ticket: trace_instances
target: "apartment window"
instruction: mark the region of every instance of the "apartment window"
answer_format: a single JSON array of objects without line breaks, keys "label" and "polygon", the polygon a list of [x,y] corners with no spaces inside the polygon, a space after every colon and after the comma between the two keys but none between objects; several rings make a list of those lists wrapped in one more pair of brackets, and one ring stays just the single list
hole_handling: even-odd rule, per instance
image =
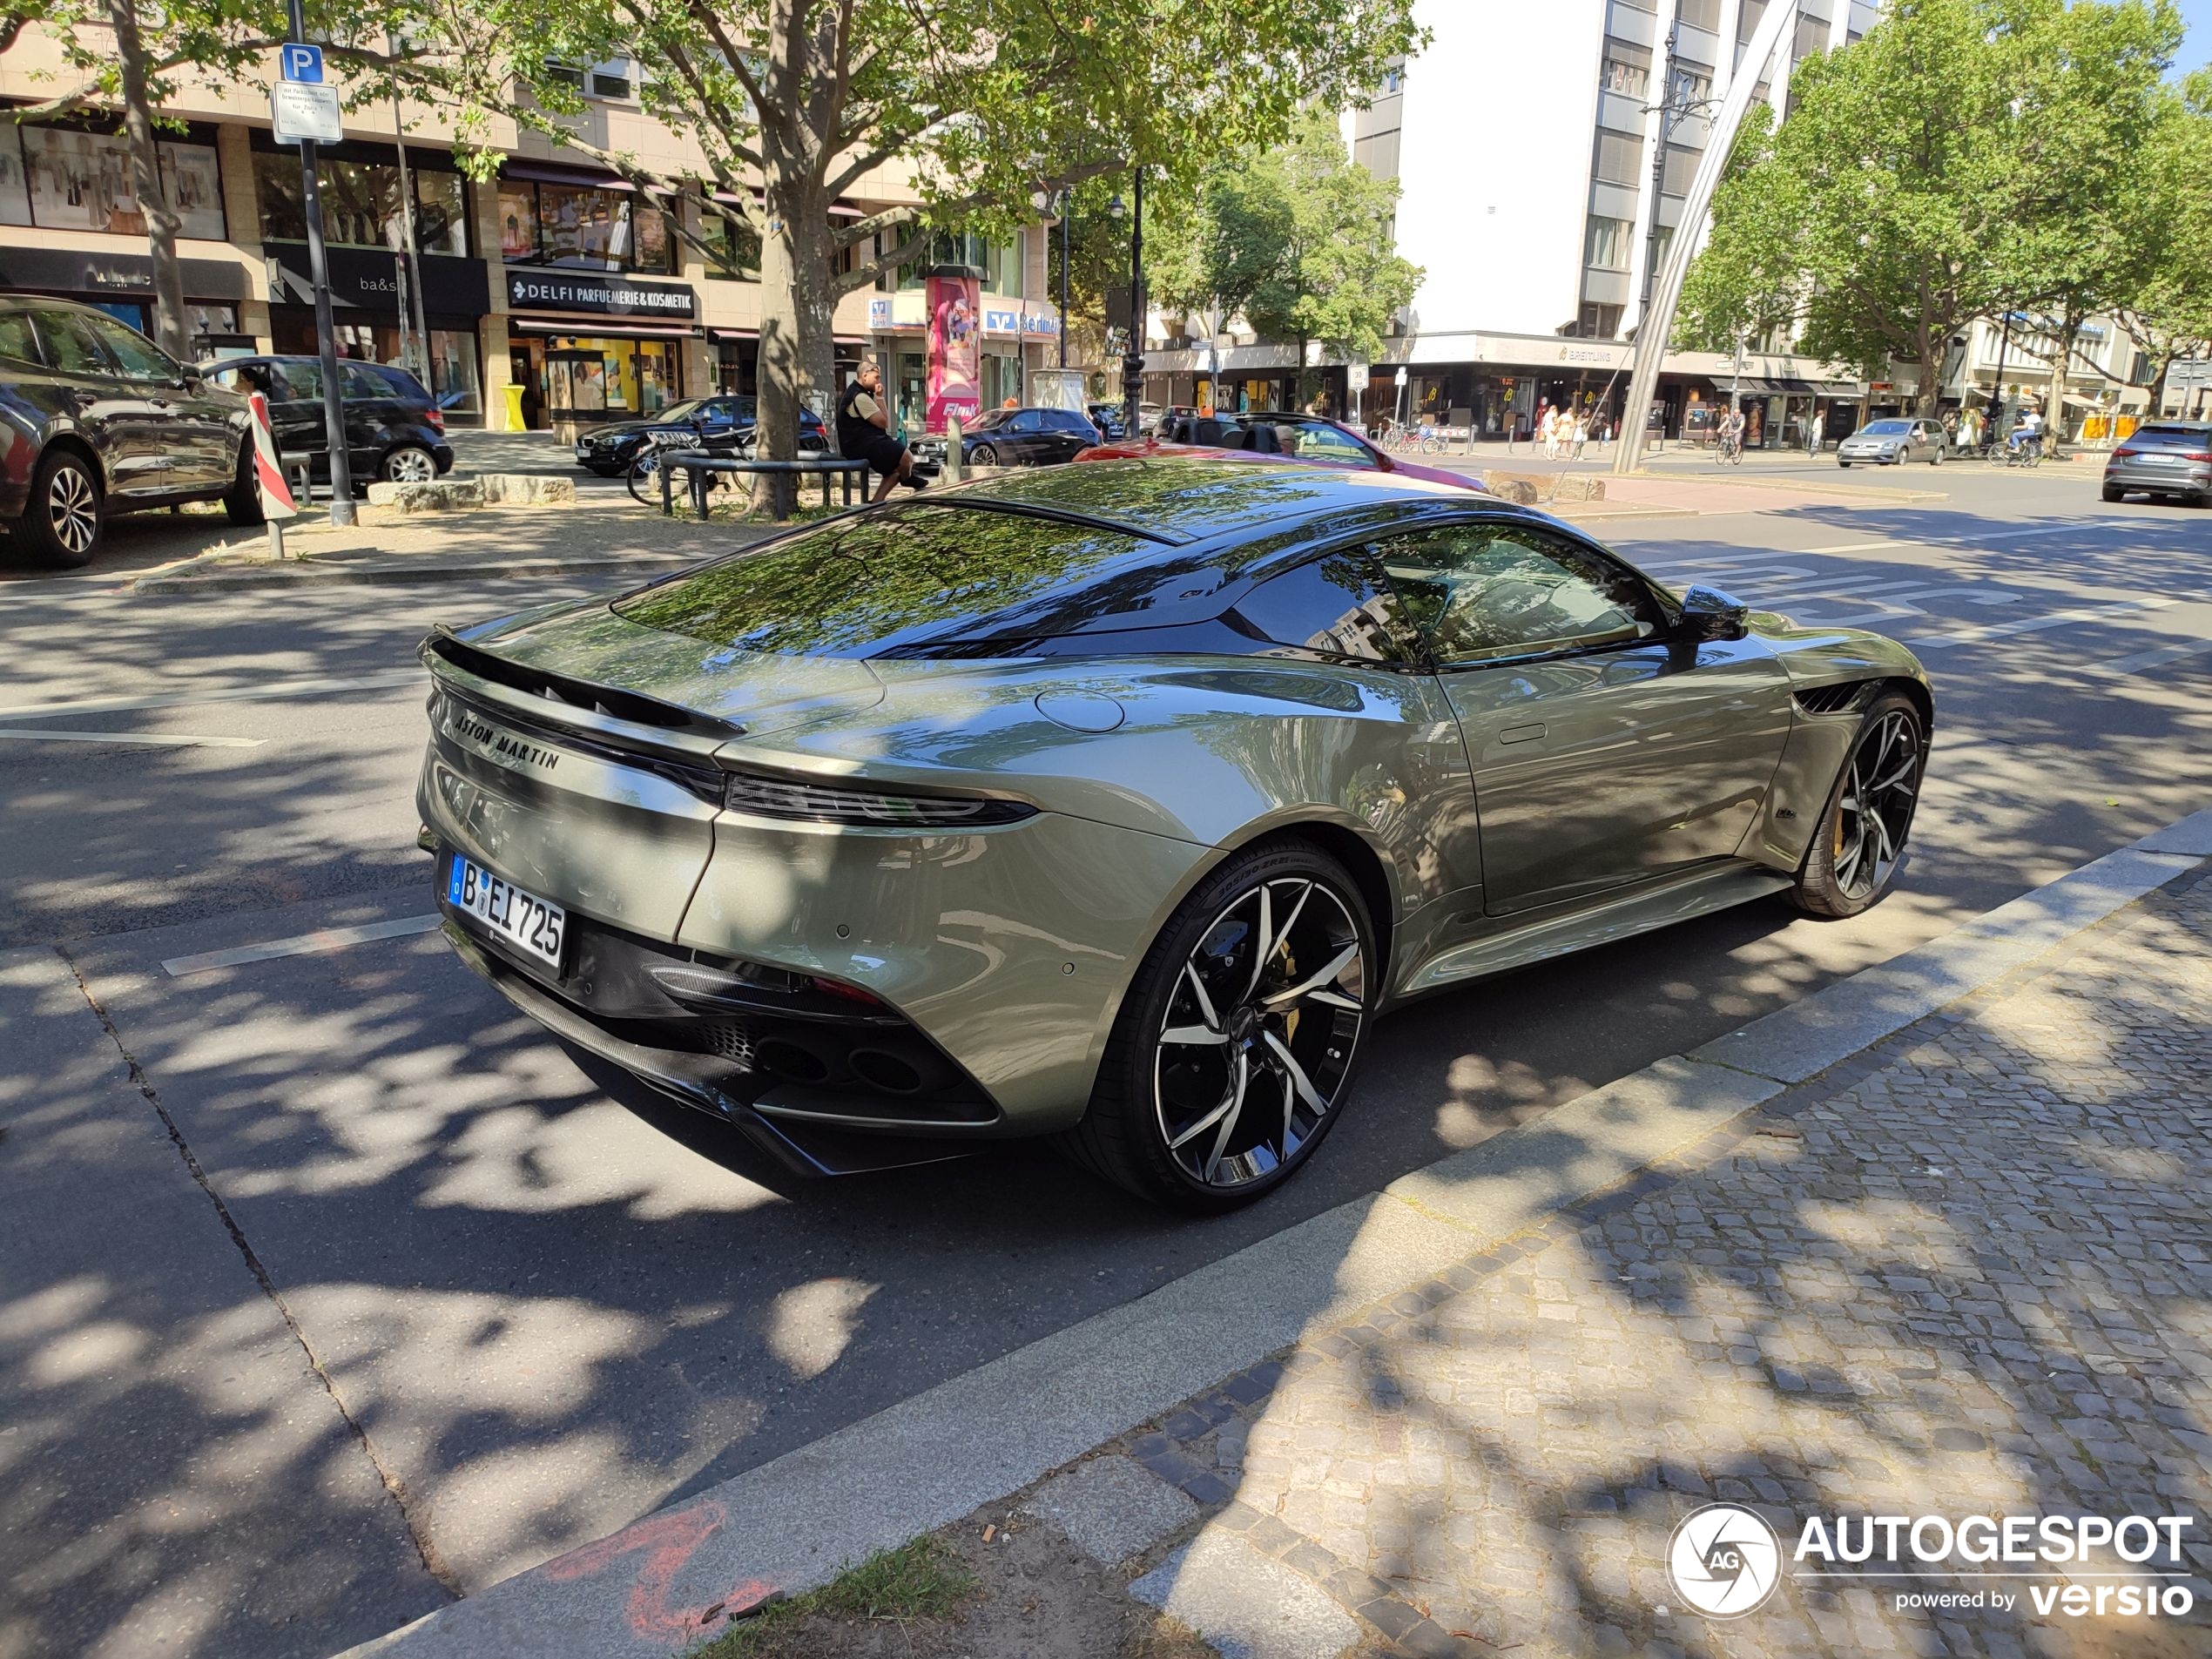
[{"label": "apartment window", "polygon": [[551,81],[570,86],[579,92],[584,91],[586,84],[586,72],[583,65],[547,59],[544,69],[547,78]]},{"label": "apartment window", "polygon": [[1657,231],[1654,270],[1663,269],[1670,250],[1676,230],[1675,226],[1661,225]]},{"label": "apartment window", "polygon": [[[924,286],[930,268],[945,265],[965,266],[980,269],[981,290],[1015,298],[1022,294],[1019,244],[992,245],[973,233],[941,233],[934,237],[925,257],[897,267],[894,286],[900,289],[919,289]],[[906,235],[905,232],[888,233],[887,245],[894,246]]]},{"label": "apartment window", "polygon": [[1586,303],[1581,307],[1579,321],[1582,336],[1588,338],[1613,338],[1618,334],[1623,307],[1617,304]]},{"label": "apartment window", "polygon": [[1805,17],[1800,18],[1796,28],[1792,50],[1792,62],[1799,63],[1824,51],[1831,25],[1824,20]]},{"label": "apartment window", "polygon": [[1677,59],[1669,69],[1677,108],[1709,100],[1712,96],[1712,67],[1685,59]]},{"label": "apartment window", "polygon": [[760,266],[761,244],[758,233],[748,224],[711,213],[704,225],[705,240],[718,253],[727,269],[747,280],[758,280]]},{"label": "apartment window", "polygon": [[1604,91],[1642,101],[1648,97],[1652,54],[1649,49],[1635,44],[1608,37],[1605,43],[1600,86]]},{"label": "apartment window", "polygon": [[1710,32],[1717,30],[1721,11],[1720,0],[1678,0],[1677,17],[1681,24]]},{"label": "apartment window", "polygon": [[1673,145],[1667,146],[1662,183],[1662,194],[1680,197],[1687,194],[1700,158],[1700,152]]},{"label": "apartment window", "polygon": [[618,59],[593,65],[589,75],[589,91],[593,97],[606,99],[628,100],[635,96],[632,67],[627,60]]},{"label": "apartment window", "polygon": [[1739,45],[1747,45],[1752,38],[1766,9],[1768,0],[1743,0],[1738,23],[1737,38]]},{"label": "apartment window", "polygon": [[1642,146],[1640,139],[1602,130],[1598,135],[1594,170],[1595,178],[1602,182],[1631,187],[1637,185]]},{"label": "apartment window", "polygon": [[1380,88],[1380,96],[1393,96],[1402,92],[1405,82],[1405,69],[1401,64],[1386,69],[1383,74]]},{"label": "apartment window", "polygon": [[1635,226],[1628,220],[1594,215],[1588,220],[1586,265],[1609,270],[1628,270],[1631,263]]},{"label": "apartment window", "polygon": [[[398,165],[324,158],[318,164],[325,239],[334,245],[392,248],[405,244]],[[416,246],[421,253],[465,257],[469,253],[465,183],[458,173],[423,168],[410,151],[409,174],[414,189]],[[256,152],[253,158],[260,206],[262,239],[301,242],[307,235],[300,164],[292,152]]]}]

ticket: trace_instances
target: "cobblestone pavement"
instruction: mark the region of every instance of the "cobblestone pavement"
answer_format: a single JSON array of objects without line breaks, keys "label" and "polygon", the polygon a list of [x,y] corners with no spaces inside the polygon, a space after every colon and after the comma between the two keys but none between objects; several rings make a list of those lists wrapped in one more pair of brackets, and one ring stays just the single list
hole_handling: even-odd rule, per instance
[{"label": "cobblestone pavement", "polygon": [[[1709,1143],[1420,1291],[1231,1381],[1128,1442],[1131,1454],[1212,1508],[1208,1530],[1225,1529],[1324,1586],[1386,1647],[1413,1653],[1778,1655],[2212,1654],[2212,867],[1821,1078],[1786,1092]],[[2195,1605],[2178,1617],[2040,1615],[2027,1592],[2065,1588],[2060,1575],[1859,1582],[1802,1578],[1788,1558],[1809,1515],[2194,1515],[2176,1575]],[[1670,1532],[1692,1509],[1721,1500],[1759,1508],[1784,1542],[1784,1580],[1770,1602],[1737,1621],[1707,1621],[1687,1609],[1664,1570]],[[1899,1611],[1900,1592],[1997,1593],[2015,1598],[2011,1610]],[[2126,1565],[2105,1552],[2070,1577],[2091,1588]]]}]

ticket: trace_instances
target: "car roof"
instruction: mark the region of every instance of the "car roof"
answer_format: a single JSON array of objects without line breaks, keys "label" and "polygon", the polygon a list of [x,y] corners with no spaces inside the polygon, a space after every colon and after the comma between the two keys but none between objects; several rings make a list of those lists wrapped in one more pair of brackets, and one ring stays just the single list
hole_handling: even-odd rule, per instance
[{"label": "car roof", "polygon": [[1405,476],[1356,469],[1193,456],[1115,460],[1025,470],[947,490],[936,499],[1109,525],[1159,542],[1184,546],[1223,535],[1389,503],[1445,502],[1461,506],[1499,504],[1456,488]]}]

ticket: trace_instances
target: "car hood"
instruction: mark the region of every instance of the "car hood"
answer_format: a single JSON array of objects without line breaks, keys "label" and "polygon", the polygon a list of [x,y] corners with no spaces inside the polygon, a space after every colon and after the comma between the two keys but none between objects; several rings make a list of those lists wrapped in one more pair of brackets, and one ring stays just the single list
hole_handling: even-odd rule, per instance
[{"label": "car hood", "polygon": [[526,612],[456,632],[455,637],[474,650],[519,666],[630,692],[685,710],[755,736],[792,729],[834,714],[850,715],[873,707],[883,699],[884,685],[864,660],[732,651],[692,637],[643,626],[616,615],[604,600],[595,599]]}]

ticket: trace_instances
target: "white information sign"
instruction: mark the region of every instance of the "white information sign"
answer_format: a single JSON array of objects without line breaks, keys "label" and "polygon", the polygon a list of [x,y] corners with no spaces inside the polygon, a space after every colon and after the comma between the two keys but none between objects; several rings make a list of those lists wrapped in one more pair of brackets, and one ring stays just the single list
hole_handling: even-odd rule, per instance
[{"label": "white information sign", "polygon": [[291,145],[310,140],[319,143],[336,143],[344,138],[338,89],[327,84],[280,80],[271,84],[273,134],[278,143]]}]

